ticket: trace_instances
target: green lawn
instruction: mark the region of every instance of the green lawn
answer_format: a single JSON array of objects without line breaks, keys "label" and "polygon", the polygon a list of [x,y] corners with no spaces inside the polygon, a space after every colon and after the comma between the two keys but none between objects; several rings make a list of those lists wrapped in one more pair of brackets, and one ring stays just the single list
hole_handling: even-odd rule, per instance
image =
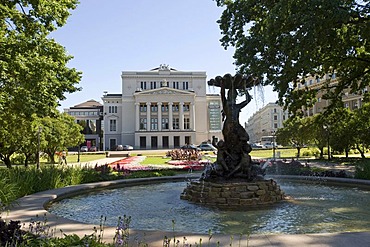
[{"label": "green lawn", "polygon": [[[250,155],[254,158],[258,157],[259,158],[272,158],[273,156],[273,150],[271,149],[253,149]],[[276,157],[278,157],[278,151],[280,154],[280,158],[292,158],[297,156],[297,149],[286,149],[280,148],[282,149],[276,149]],[[308,148],[302,148],[301,150],[301,154],[302,156],[303,152],[308,150]]]},{"label": "green lawn", "polygon": [[[106,158],[106,155],[104,154],[88,154],[80,153],[80,162],[88,162],[100,159]],[[77,163],[78,157],[77,153],[72,155],[67,155],[67,163]],[[48,163],[46,158],[44,157],[40,159],[40,163],[48,164],[46,163]],[[58,158],[56,155],[55,160],[55,162],[58,162]]]}]

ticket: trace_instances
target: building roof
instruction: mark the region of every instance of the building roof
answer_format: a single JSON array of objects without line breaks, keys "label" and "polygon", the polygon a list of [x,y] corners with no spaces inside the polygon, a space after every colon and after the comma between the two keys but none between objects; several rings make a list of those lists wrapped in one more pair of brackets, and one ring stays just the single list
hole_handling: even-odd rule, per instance
[{"label": "building roof", "polygon": [[74,106],[74,108],[84,108],[99,107],[103,106],[102,104],[95,100],[92,99],[87,101]]}]

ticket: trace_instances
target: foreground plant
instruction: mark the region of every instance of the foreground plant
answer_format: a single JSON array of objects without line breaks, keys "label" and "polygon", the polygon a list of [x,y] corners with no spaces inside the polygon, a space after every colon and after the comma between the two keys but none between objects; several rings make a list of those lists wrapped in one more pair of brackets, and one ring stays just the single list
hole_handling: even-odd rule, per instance
[{"label": "foreground plant", "polygon": [[124,215],[123,217],[119,217],[115,236],[113,240],[114,242],[114,246],[118,247],[125,246],[123,247],[129,246],[129,242],[130,238],[129,228],[131,221],[131,216],[128,216]]}]

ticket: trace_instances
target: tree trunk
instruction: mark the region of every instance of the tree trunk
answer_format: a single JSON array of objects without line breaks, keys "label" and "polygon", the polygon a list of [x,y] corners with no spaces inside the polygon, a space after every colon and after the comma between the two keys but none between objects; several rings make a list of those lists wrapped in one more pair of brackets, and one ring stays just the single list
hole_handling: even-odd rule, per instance
[{"label": "tree trunk", "polygon": [[2,159],[7,168],[12,168],[11,161],[10,160],[10,156],[4,156],[4,158]]},{"label": "tree trunk", "polygon": [[297,158],[301,157],[300,156],[300,153],[301,147],[297,147]]},{"label": "tree trunk", "polygon": [[364,152],[359,146],[359,145],[356,144],[356,149],[360,152],[361,156],[361,158],[365,159],[366,158]]},{"label": "tree trunk", "polygon": [[320,159],[323,159],[324,157],[324,147],[321,147],[320,150]]},{"label": "tree trunk", "polygon": [[28,164],[30,159],[32,155],[33,154],[25,154],[25,162],[24,163],[25,167],[28,167]]}]

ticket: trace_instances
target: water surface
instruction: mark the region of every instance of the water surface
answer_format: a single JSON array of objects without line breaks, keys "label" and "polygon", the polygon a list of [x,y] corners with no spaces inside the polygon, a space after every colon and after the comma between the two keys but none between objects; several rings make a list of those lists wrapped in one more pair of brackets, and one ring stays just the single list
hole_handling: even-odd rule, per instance
[{"label": "water surface", "polygon": [[310,184],[282,181],[277,180],[284,192],[295,199],[292,201],[282,202],[270,207],[258,210],[236,211],[223,211],[198,205],[179,199],[181,193],[186,186],[186,182],[173,182],[120,188],[95,192],[63,200],[52,205],[48,211],[62,217],[88,223],[99,225],[102,214],[106,219],[106,225],[116,226],[118,217],[124,215],[132,217],[130,228],[134,229],[172,231],[172,230],[193,233],[208,233],[209,229],[213,233],[234,234],[280,234],[320,233],[354,231],[366,231],[370,229],[370,192],[362,189],[345,187],[329,186],[320,183]]}]

